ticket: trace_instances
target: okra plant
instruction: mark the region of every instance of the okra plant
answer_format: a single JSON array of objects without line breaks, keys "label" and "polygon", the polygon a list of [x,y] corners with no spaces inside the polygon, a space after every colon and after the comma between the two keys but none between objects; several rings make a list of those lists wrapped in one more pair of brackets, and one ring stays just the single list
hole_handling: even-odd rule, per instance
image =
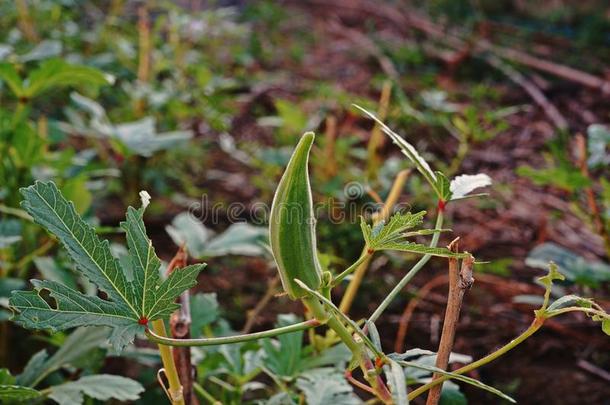
[{"label": "okra plant", "polygon": [[[551,263],[549,274],[540,280],[546,288],[542,307],[536,311],[532,326],[517,338],[489,355],[452,372],[413,359],[427,351],[418,350],[396,353],[384,353],[375,322],[408,282],[433,256],[473,264],[474,258],[468,253],[437,246],[443,225],[446,204],[472,197],[471,191],[491,184],[490,178],[484,174],[458,176],[451,181],[441,172],[433,171],[414,147],[367,111],[362,109],[395,142],[429,184],[438,198],[435,227],[431,229],[421,229],[426,212],[398,212],[387,219],[369,223],[363,217],[360,224],[364,242],[363,254],[344,271],[334,274],[321,266],[316,245],[315,219],[308,169],[309,156],[315,137],[311,132],[304,134],[295,149],[277,188],[270,214],[269,235],[270,245],[284,290],[290,299],[302,301],[307,310],[309,320],[254,333],[197,339],[175,339],[167,336],[164,323],[177,308],[176,299],[181,293],[193,286],[204,264],[191,265],[174,271],[164,280],[160,276],[161,263],[146,233],[143,216],[150,197],[142,191],[142,206],[137,209],[130,206],[121,227],[125,230],[130,260],[120,262],[112,254],[108,241],[100,240],[92,227],[81,218],[52,182],[39,182],[21,191],[24,198],[22,206],[34,220],[56,236],[68,252],[82,274],[98,287],[101,296],[90,296],[51,280],[32,280],[34,291],[17,291],[12,294],[10,305],[14,312],[14,321],[27,328],[57,331],[83,326],[105,326],[113,329],[109,340],[117,351],[130,344],[138,334],[144,334],[150,341],[158,344],[167,381],[166,393],[173,404],[184,404],[184,395],[169,346],[208,346],[241,343],[326,326],[328,339],[341,342],[351,351],[352,359],[344,375],[350,382],[385,404],[404,404],[449,379],[454,379],[491,392],[509,401],[514,401],[498,390],[464,375],[506,353],[538,330],[546,319],[568,312],[580,311],[601,322],[604,332],[610,335],[610,316],[592,300],[570,295],[550,302],[552,282],[563,277]],[[406,252],[422,256],[364,322],[350,318],[333,303],[332,292],[373,255],[383,251]],[[407,388],[407,372],[415,369],[435,378],[417,380],[421,385],[412,391]],[[432,236],[428,246],[408,240],[415,236]],[[362,381],[351,373],[360,368]],[[325,340],[313,332],[309,338]],[[17,392],[20,386],[10,386]]]}]

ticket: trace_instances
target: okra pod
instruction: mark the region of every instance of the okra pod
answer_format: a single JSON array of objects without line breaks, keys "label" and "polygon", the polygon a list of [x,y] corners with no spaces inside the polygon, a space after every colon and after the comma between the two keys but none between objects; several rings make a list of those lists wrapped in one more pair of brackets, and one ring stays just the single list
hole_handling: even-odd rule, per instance
[{"label": "okra pod", "polygon": [[322,270],[317,256],[314,213],[308,168],[309,155],[315,136],[313,132],[307,132],[302,137],[295,149],[277,188],[273,201],[270,218],[270,241],[272,252],[276,262],[284,290],[293,299],[302,298],[308,294],[293,280],[298,279],[314,290],[320,289]]}]

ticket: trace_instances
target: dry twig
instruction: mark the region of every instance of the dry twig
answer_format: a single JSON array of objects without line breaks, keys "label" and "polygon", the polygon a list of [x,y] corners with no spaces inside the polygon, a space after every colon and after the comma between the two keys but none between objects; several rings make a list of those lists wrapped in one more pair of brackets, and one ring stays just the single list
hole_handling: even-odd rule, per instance
[{"label": "dry twig", "polygon": [[[463,299],[466,290],[470,288],[474,280],[472,276],[472,269],[474,262],[474,257],[470,256],[462,260],[461,270],[458,271],[458,259],[452,258],[449,259],[449,288],[448,299],[443,326],[442,333],[436,360],[436,367],[441,369],[446,370],[453,345]],[[442,383],[431,389],[428,396],[427,405],[435,405],[439,403],[441,393]],[[456,253],[458,250],[458,238],[447,247]],[[435,373],[432,380],[436,379],[441,376]]]},{"label": "dry twig", "polygon": [[492,55],[487,55],[483,57],[486,62],[500,71],[515,83],[524,89],[541,108],[557,129],[564,131],[568,129],[568,122],[554,105],[549,100],[544,94],[543,91],[524,75],[508,64],[503,62],[500,58]]},{"label": "dry twig", "polygon": [[[173,347],[172,352],[181,384],[182,384],[184,398],[186,405],[199,405],[198,400],[193,391],[193,367],[191,363],[191,358],[190,347]],[[183,339],[190,338],[191,317],[190,310],[190,294],[188,289],[176,300],[180,305],[180,309],[172,314],[170,318],[170,326],[171,334],[173,338]],[[167,272],[168,276],[173,271],[179,268],[185,267],[187,263],[187,253],[183,244],[179,249],[174,257],[169,264]]]}]

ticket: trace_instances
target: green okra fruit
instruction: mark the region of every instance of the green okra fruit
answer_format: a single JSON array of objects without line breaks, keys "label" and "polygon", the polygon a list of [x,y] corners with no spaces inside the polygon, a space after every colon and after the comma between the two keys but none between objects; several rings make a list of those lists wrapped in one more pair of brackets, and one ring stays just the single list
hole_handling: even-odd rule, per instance
[{"label": "green okra fruit", "polygon": [[309,155],[315,136],[313,132],[307,132],[302,137],[295,149],[277,188],[273,201],[270,218],[270,243],[284,289],[292,299],[302,298],[308,294],[293,280],[298,279],[310,288],[316,290],[320,288],[322,270],[317,256],[315,226],[315,220],[308,168]]}]

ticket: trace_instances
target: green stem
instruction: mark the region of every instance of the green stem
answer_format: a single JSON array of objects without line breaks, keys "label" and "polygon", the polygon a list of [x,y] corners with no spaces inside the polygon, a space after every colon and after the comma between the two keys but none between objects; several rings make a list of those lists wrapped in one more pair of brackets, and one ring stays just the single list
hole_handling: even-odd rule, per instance
[{"label": "green stem", "polygon": [[[519,336],[504,346],[492,353],[453,372],[453,374],[464,374],[470,371],[478,368],[498,358],[514,348],[524,341],[536,332],[543,325],[545,318],[540,317],[536,317],[530,326]],[[414,390],[408,395],[408,399],[412,400],[435,386],[451,378],[451,376],[444,375]]]},{"label": "green stem", "polygon": [[[381,315],[394,299],[427,262],[428,262],[433,255],[426,254],[417,262],[401,280],[384,299],[374,312],[369,318],[369,321],[374,323]],[[439,210],[436,221],[435,230],[439,230],[442,229],[444,218],[443,211]],[[440,232],[435,232],[432,237],[430,247],[433,248],[437,246],[440,236]]]},{"label": "green stem", "polygon": [[222,405],[222,402],[221,402],[217,400],[199,384],[195,382],[193,385],[194,390],[204,399],[208,401],[210,404],[215,405]]},{"label": "green stem", "polygon": [[342,282],[345,277],[346,277],[354,271],[371,256],[372,252],[369,252],[366,245],[363,251],[364,253],[349,267],[341,273],[335,277],[332,283],[332,287],[334,287]]},{"label": "green stem", "polygon": [[[179,379],[172,351],[166,344],[157,342],[165,373],[169,386],[166,391],[170,398],[172,405],[185,405],[182,386]],[[160,338],[167,335],[164,321],[160,319],[158,320],[152,321],[152,327],[159,336]]]},{"label": "green stem", "polygon": [[329,328],[335,331],[340,338],[346,345],[354,355],[361,353],[361,346],[354,341],[351,332],[333,315],[329,315],[327,311],[319,301],[316,298],[311,297],[302,299],[304,303],[316,319],[327,319],[326,322]]},{"label": "green stem", "polygon": [[26,278],[27,274],[28,266],[32,261],[38,257],[43,255],[55,245],[55,240],[49,238],[46,242],[36,249],[25,256],[24,256],[15,264],[14,268],[18,269],[18,273],[20,278]]},{"label": "green stem", "polygon": [[177,339],[161,336],[150,330],[146,330],[146,335],[150,341],[163,345],[179,347],[190,346],[209,346],[227,344],[237,343],[256,340],[263,338],[272,337],[288,333],[307,329],[318,326],[321,324],[318,320],[313,319],[304,322],[264,331],[247,334],[222,337],[195,339]]},{"label": "green stem", "polygon": [[328,318],[326,322],[329,328],[333,330],[343,343],[348,347],[359,364],[365,378],[373,389],[378,398],[383,402],[387,404],[393,404],[393,400],[391,394],[381,379],[378,375],[374,375],[369,371],[374,371],[374,367],[369,359],[364,345],[355,341],[349,329],[333,314],[329,314],[322,304],[315,297],[309,297],[301,299],[315,317],[321,316],[324,319]]},{"label": "green stem", "polygon": [[29,221],[33,221],[32,217],[25,211],[21,209],[10,207],[3,204],[0,204],[0,212],[5,214],[12,215],[25,220]]}]

